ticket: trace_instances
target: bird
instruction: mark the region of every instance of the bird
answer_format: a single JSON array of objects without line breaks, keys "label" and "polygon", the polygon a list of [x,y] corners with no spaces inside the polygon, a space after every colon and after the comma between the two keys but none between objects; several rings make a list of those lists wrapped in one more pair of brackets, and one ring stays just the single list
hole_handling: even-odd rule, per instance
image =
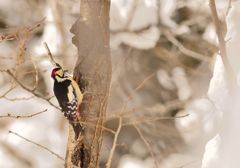
[{"label": "bird", "polygon": [[68,74],[66,73],[67,71],[62,69],[60,65],[57,62],[55,67],[57,67],[52,70],[51,76],[54,82],[53,90],[55,95],[57,99],[62,112],[72,126],[74,130],[75,134],[75,139],[76,141],[78,137],[80,132],[82,131],[82,127],[79,121],[79,110],[78,108],[82,101],[83,97],[83,95],[78,85],[74,79]]},{"label": "bird", "polygon": [[67,73],[67,70],[63,70],[61,66],[56,62],[54,60],[51,53],[49,48],[46,42],[43,43],[48,55],[49,55],[49,60],[55,68],[52,71],[51,76],[54,82],[53,90],[56,97],[58,101],[60,107],[63,114],[67,119],[72,126],[75,133],[75,140],[77,140],[79,136],[80,132],[82,132],[82,127],[79,121],[79,107],[82,102],[83,96],[83,95],[78,85],[74,79]]}]

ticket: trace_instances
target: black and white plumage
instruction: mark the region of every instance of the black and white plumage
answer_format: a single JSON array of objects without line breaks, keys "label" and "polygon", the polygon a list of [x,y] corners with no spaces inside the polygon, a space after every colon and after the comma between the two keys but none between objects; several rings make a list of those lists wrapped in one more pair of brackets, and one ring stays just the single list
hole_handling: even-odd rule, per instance
[{"label": "black and white plumage", "polygon": [[81,104],[83,96],[77,84],[72,78],[72,77],[65,73],[66,72],[61,69],[63,68],[57,68],[53,69],[51,77],[53,78],[54,82],[54,93],[58,101],[62,111],[64,115],[69,121],[69,122],[73,127],[75,134],[75,139],[77,139],[82,128],[80,123],[76,123],[79,121],[78,116],[78,106]]}]

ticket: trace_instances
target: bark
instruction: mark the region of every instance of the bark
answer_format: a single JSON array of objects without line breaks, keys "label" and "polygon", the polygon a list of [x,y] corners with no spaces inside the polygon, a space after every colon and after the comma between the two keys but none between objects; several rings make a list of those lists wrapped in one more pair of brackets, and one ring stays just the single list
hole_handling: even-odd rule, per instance
[{"label": "bark", "polygon": [[[75,35],[73,38],[73,44],[75,44],[78,49],[78,60],[75,67],[74,73],[74,77],[84,95],[83,101],[79,108],[80,117],[83,127],[83,131],[75,144],[74,149],[70,147],[74,139],[69,138],[69,144],[67,160],[71,160],[71,163],[75,165],[82,165],[81,167],[85,168],[87,167],[94,168],[98,167],[98,165],[100,154],[100,149],[102,144],[103,132],[103,128],[101,127],[104,123],[104,118],[107,106],[112,71],[110,50],[109,41],[109,20],[110,0],[81,0],[80,11],[80,17],[74,24],[71,29],[71,32]],[[96,120],[89,120],[94,119]]]}]

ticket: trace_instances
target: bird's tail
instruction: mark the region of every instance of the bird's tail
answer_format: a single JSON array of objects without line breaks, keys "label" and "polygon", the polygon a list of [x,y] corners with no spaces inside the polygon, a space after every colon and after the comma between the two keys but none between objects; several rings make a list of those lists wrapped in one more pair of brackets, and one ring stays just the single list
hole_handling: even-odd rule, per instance
[{"label": "bird's tail", "polygon": [[75,140],[77,140],[79,136],[80,132],[82,132],[82,127],[80,123],[73,123],[73,126],[72,124],[75,134]]}]

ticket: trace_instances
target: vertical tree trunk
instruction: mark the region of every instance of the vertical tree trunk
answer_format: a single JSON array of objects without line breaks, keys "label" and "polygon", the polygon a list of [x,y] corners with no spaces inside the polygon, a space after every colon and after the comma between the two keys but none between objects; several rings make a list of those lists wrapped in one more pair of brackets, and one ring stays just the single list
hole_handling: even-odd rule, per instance
[{"label": "vertical tree trunk", "polygon": [[109,95],[109,91],[112,71],[110,50],[109,41],[109,20],[110,0],[81,0],[80,11],[80,17],[71,28],[71,32],[75,35],[73,38],[73,43],[78,47],[78,60],[75,67],[74,77],[84,95],[83,101],[79,108],[80,117],[83,127],[83,131],[75,145],[73,139],[69,137],[69,143],[75,146],[73,153],[70,148],[68,151],[69,155],[67,156],[68,162],[71,158],[72,163],[79,166],[81,164],[83,168],[91,167],[92,168],[97,168],[99,160],[100,152],[102,141],[103,128],[101,127],[104,123],[105,114]]}]

